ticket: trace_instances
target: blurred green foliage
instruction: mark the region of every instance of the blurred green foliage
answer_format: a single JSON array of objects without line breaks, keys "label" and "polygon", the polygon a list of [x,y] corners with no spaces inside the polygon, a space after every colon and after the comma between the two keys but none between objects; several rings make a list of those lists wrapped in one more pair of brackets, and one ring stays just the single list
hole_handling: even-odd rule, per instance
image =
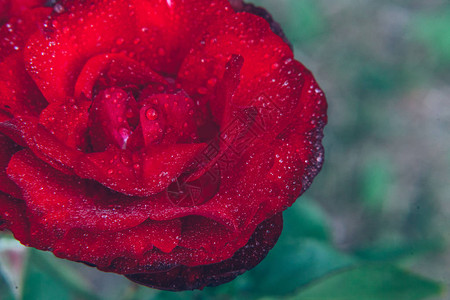
[{"label": "blurred green foliage", "polygon": [[[396,300],[445,299],[443,289],[450,284],[449,224],[450,198],[450,104],[450,4],[444,0],[391,0],[368,1],[344,0],[253,0],[256,4],[266,7],[282,25],[293,44],[296,57],[312,70],[325,92],[329,102],[329,124],[325,133],[326,163],[310,190],[284,213],[285,227],[279,242],[259,266],[225,285],[200,291],[176,293],[158,291],[136,285],[117,275],[103,273],[82,265],[54,258],[51,254],[28,249],[24,257],[26,263],[20,278],[13,280],[7,276],[12,271],[2,264],[0,270],[0,299],[31,299],[35,300],[58,299],[115,299],[119,300],[182,299],[280,299],[391,299]],[[5,235],[0,241],[0,259],[10,251],[1,241],[10,238]]]}]

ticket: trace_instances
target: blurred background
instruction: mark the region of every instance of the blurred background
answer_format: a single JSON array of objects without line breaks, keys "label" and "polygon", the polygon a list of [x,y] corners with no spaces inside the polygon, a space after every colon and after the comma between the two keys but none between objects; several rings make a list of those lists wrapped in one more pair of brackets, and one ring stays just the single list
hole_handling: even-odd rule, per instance
[{"label": "blurred background", "polygon": [[450,299],[445,290],[450,286],[450,23],[450,2],[446,0],[255,0],[251,2],[269,9],[294,45],[296,58],[312,70],[329,100],[329,124],[325,131],[326,162],[323,169],[307,192],[285,214],[285,228],[279,242],[260,265],[228,284],[202,291],[177,293],[163,292],[135,285],[121,276],[103,273],[82,265],[54,258],[51,254],[24,248],[4,233],[0,239],[0,299],[239,299],[243,298],[332,299]]}]

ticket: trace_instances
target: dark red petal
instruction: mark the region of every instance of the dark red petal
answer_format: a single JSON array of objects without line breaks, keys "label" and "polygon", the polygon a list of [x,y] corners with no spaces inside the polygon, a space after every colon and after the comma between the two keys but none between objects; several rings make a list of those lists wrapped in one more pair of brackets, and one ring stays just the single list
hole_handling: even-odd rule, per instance
[{"label": "dark red petal", "polygon": [[191,48],[194,42],[204,31],[207,26],[224,16],[231,15],[233,11],[227,0],[193,0],[147,1],[135,0],[137,25],[140,30],[140,38],[138,44],[131,47],[136,53],[138,58],[146,61],[149,66],[158,71],[171,74],[176,74],[184,58]]},{"label": "dark red petal", "polygon": [[204,144],[176,144],[172,145],[155,145],[150,147],[144,151],[132,154],[130,151],[122,150],[112,147],[103,152],[83,155],[75,165],[75,170],[77,174],[83,178],[93,179],[114,190],[128,195],[141,196],[148,196],[159,193],[165,189],[188,167],[192,160],[206,145]]},{"label": "dark red petal", "polygon": [[67,230],[73,228],[81,228],[99,230],[118,230],[137,226],[150,217],[150,208],[145,206],[145,201],[128,197],[112,192],[93,182],[83,181],[78,178],[66,175],[52,168],[38,159],[28,150],[22,150],[12,157],[7,170],[9,176],[23,191],[27,207],[41,217],[41,221],[48,225],[53,225],[62,230]]},{"label": "dark red petal", "polygon": [[135,227],[115,232],[111,231],[88,231],[74,228],[62,239],[52,241],[55,255],[60,257],[77,261],[82,261],[94,264],[100,268],[106,268],[110,266],[113,260],[119,257],[125,257],[129,259],[137,259],[142,258],[145,252],[150,251],[156,247],[162,251],[168,253],[172,251],[177,245],[181,231],[181,220],[159,221],[161,222],[148,220],[143,223]]},{"label": "dark red petal", "polygon": [[11,140],[4,135],[0,134],[0,146],[1,144],[0,151],[0,191],[5,193],[11,195],[16,198],[21,198],[21,192],[17,185],[7,177],[6,168],[13,154],[20,150],[21,148]]},{"label": "dark red petal", "polygon": [[283,39],[283,41],[287,44],[292,48],[290,42],[285,35],[281,27],[278,23],[274,21],[271,15],[267,10],[262,7],[258,7],[250,3],[246,3],[242,0],[229,0],[232,6],[235,11],[240,12],[244,11],[261,17],[265,19],[270,25],[272,31]]},{"label": "dark red petal", "polygon": [[[144,104],[141,109],[140,122],[147,146],[155,142],[160,142],[164,144],[189,143],[196,140],[197,125],[193,116],[195,112],[195,105],[192,99],[182,92],[161,94],[160,93],[144,97],[140,96],[140,102]],[[145,89],[143,93],[147,91]]]},{"label": "dark red petal", "polygon": [[129,38],[134,39],[136,27],[129,1],[121,1],[91,0],[89,1],[66,1],[59,3],[61,7],[60,14],[54,13],[48,30],[37,33],[30,38],[25,51],[25,59],[27,63],[27,68],[44,95],[49,102],[61,101],[74,95],[75,83],[84,65],[88,59],[100,54],[113,52],[114,48],[120,49],[123,39]]},{"label": "dark red petal", "polygon": [[278,239],[282,229],[282,220],[281,213],[260,224],[246,245],[240,249],[229,259],[215,264],[193,267],[185,267],[181,266],[165,272],[144,273],[127,275],[127,278],[135,282],[151,287],[166,290],[178,291],[185,290],[201,289],[207,286],[216,286],[230,281],[246,271],[251,269],[261,262],[261,261],[273,247]]},{"label": "dark red petal", "polygon": [[2,122],[10,120],[12,117],[13,116],[9,113],[1,109],[0,110],[0,122]]},{"label": "dark red petal", "polygon": [[45,5],[46,0],[0,0],[0,24],[6,21],[11,17],[20,15],[31,8]]},{"label": "dark red petal", "polygon": [[[181,247],[176,247],[169,253],[164,253],[156,249],[147,252],[144,257],[138,260],[132,260],[125,258],[118,258],[107,268],[100,268],[105,271],[125,274],[129,274],[145,272],[155,272],[166,271],[181,265],[190,267],[213,264],[226,260],[232,257],[236,251],[245,246],[257,227],[258,224],[252,222],[242,231],[232,231],[227,233],[218,244],[207,248],[210,252],[206,251],[204,248],[194,249]],[[183,238],[190,240],[189,235],[194,232],[183,230],[180,243],[182,242]],[[203,232],[207,236],[214,236],[209,233]],[[182,218],[183,223],[190,218]],[[224,227],[221,232],[226,232]],[[192,216],[197,213],[191,213]],[[207,221],[205,221],[209,224],[213,224]]]},{"label": "dark red petal", "polygon": [[[237,13],[224,18],[207,28],[206,33],[202,39],[186,57],[183,63],[178,76],[183,84],[183,88],[191,95],[208,95],[215,92],[215,86],[208,84],[212,79],[221,80],[225,71],[225,65],[233,55],[240,55],[245,60],[240,73],[242,82],[251,82],[253,78],[261,74],[270,73],[274,65],[279,62],[284,58],[292,57],[293,55],[288,45],[283,42],[281,38],[274,34],[270,29],[269,25],[264,19],[248,13]],[[250,28],[258,28],[258,30],[247,30]]]},{"label": "dark red petal", "polygon": [[0,123],[0,132],[8,136],[21,146],[26,146],[38,157],[58,170],[68,174],[73,174],[72,168],[74,163],[82,153],[82,152],[66,145],[58,139],[45,127],[41,124],[39,124],[37,118],[25,117],[21,117]]},{"label": "dark red petal", "polygon": [[22,54],[18,53],[9,56],[0,63],[0,108],[14,116],[23,115],[38,116],[45,107],[47,103],[31,78],[26,71],[23,62]]},{"label": "dark red petal", "polygon": [[228,243],[233,236],[233,232],[224,226],[210,219],[198,216],[189,216],[183,219],[183,231],[180,243],[180,246],[189,249],[198,249],[202,248],[206,251],[212,253],[219,251]]},{"label": "dark red petal", "polygon": [[[288,58],[275,64],[271,71],[265,74],[260,74],[254,77],[252,81],[243,81],[236,91],[232,99],[232,106],[238,108],[244,106],[251,106],[257,110],[256,124],[270,137],[269,140],[276,136],[280,131],[285,126],[300,114],[303,106],[309,100],[302,96],[303,91],[309,87],[304,82],[310,82],[312,77],[311,73],[300,63],[290,58]],[[318,88],[315,82],[313,87]]]},{"label": "dark red petal", "polygon": [[35,155],[58,170],[68,174],[76,173],[83,178],[93,179],[114,190],[130,195],[148,196],[160,192],[169,186],[189,165],[197,154],[205,148],[206,144],[189,144],[155,145],[133,155],[128,151],[110,148],[103,152],[88,154],[84,154],[80,151],[68,146],[59,140],[49,130],[32,118],[20,118],[0,123],[0,131],[9,136],[19,144],[28,146]]},{"label": "dark red petal", "polygon": [[42,29],[43,22],[50,14],[52,10],[51,8],[38,8],[25,11],[21,15],[17,15],[8,20],[8,22],[0,28],[0,61],[1,61],[8,56],[15,53],[22,53],[22,51],[28,38],[36,31],[40,28]]},{"label": "dark red petal", "polygon": [[[244,63],[243,57],[239,55],[232,55],[231,59],[227,62],[222,80],[220,82],[217,89],[216,97],[212,97],[210,101],[211,109],[214,116],[218,123],[222,125],[221,127],[224,128],[224,122],[229,122],[229,118],[231,109],[232,99],[240,83],[241,74],[241,70]],[[223,118],[224,115],[228,116],[228,120]]]},{"label": "dark red petal", "polygon": [[7,229],[14,233],[15,238],[22,242],[23,244],[27,244],[29,240],[29,229],[26,208],[24,201],[15,198],[0,191],[0,224],[0,230]]},{"label": "dark red petal", "polygon": [[60,141],[65,145],[74,149],[82,150],[86,149],[87,145],[88,111],[91,105],[91,101],[86,101],[82,99],[77,100],[72,99],[64,103],[54,103],[47,106],[42,112],[39,119],[39,123],[43,125]]},{"label": "dark red petal", "polygon": [[83,2],[75,1],[65,1],[60,4],[64,12],[58,15],[54,14],[51,21],[52,28],[42,33],[34,35],[29,41],[25,55],[30,72],[48,101],[52,102],[73,95],[75,83],[86,61],[90,58],[103,53],[122,52],[139,61],[143,61],[153,69],[166,73],[176,73],[182,60],[191,47],[192,42],[204,29],[207,25],[222,15],[231,14],[232,10],[227,1],[223,0],[205,1],[191,0],[187,1],[175,0],[169,2],[152,0],[119,1],[92,0]]},{"label": "dark red petal", "polygon": [[92,91],[97,81],[103,76],[107,75],[108,83],[109,83],[107,87],[113,87],[111,86],[122,87],[128,84],[133,84],[142,89],[145,86],[153,82],[166,83],[166,80],[149,68],[141,65],[136,61],[123,54],[103,54],[90,58],[83,68],[75,84],[75,97],[79,97],[83,93],[87,98],[92,99]]},{"label": "dark red petal", "polygon": [[89,115],[89,132],[91,139],[91,144],[95,152],[105,151],[111,144],[121,149],[125,149],[129,138],[133,130],[130,124],[129,119],[133,118],[137,113],[137,103],[133,96],[121,89],[112,87],[102,91],[95,98],[92,104]]},{"label": "dark red petal", "polygon": [[[29,219],[32,227],[30,230],[31,238],[30,244],[40,249],[53,249],[55,240],[59,240],[69,231],[75,228],[83,229],[93,233],[104,235],[98,231],[112,231],[123,230],[137,226],[149,217],[173,219],[192,214],[207,215],[199,208],[177,208],[168,206],[164,207],[164,198],[142,199],[127,197],[108,191],[93,183],[81,181],[72,177],[64,175],[39,161],[26,149],[15,154],[11,160],[8,170],[8,174],[23,190],[26,203],[30,211]],[[139,259],[139,264],[133,267],[127,263],[126,267],[110,266],[98,266],[103,269],[123,273],[137,272],[157,263],[190,265],[192,266],[221,261],[230,257],[236,250],[244,245],[256,228],[256,224],[251,223],[243,232],[237,231],[231,235],[232,239],[227,244],[225,238],[211,249],[217,249],[209,254],[199,249],[173,248],[174,243],[178,241],[179,234],[173,231],[172,238],[151,242],[163,251],[173,250],[169,253],[153,251]],[[65,255],[89,255],[85,248],[78,248],[74,246],[72,250]],[[186,247],[192,239],[192,231],[187,228],[181,236],[187,239]],[[209,226],[217,226],[221,228],[219,224],[203,221],[205,228]],[[204,244],[208,241],[203,238],[199,244],[195,242],[188,247],[193,247]],[[100,242],[97,246],[105,247],[109,242],[105,241],[104,245]],[[118,237],[113,234],[110,241],[114,241]],[[86,243],[96,243],[95,240],[88,239]],[[220,248],[220,244],[225,245],[221,250],[214,247]],[[74,244],[84,244],[80,241]],[[63,256],[63,251],[57,254]],[[208,237],[210,233],[204,232]],[[223,227],[222,232],[227,232]]]}]

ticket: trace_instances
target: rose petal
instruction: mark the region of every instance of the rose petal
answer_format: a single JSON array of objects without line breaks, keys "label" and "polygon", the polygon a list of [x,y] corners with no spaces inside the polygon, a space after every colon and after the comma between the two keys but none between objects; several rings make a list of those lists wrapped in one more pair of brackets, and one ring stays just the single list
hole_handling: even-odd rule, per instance
[{"label": "rose petal", "polygon": [[22,200],[16,199],[9,195],[0,192],[0,223],[2,223],[0,226],[0,230],[8,229],[13,233],[16,239],[21,241],[23,244],[27,245],[29,238],[29,229],[25,203]]},{"label": "rose petal", "polygon": [[9,56],[0,63],[0,108],[14,116],[19,115],[23,115],[38,116],[45,107],[47,103],[33,81],[24,68],[22,55],[20,53]]},{"label": "rose petal", "polygon": [[21,192],[15,183],[8,178],[6,172],[6,168],[13,154],[20,150],[21,148],[11,140],[4,135],[0,134],[0,146],[1,144],[0,151],[0,191],[11,195],[16,198],[21,198]]},{"label": "rose petal", "polygon": [[[274,64],[285,58],[294,56],[288,45],[283,42],[281,38],[276,35],[271,31],[268,23],[262,18],[246,13],[239,13],[225,17],[219,21],[208,27],[202,39],[186,57],[178,74],[184,89],[191,95],[208,95],[215,92],[215,87],[207,83],[212,79],[221,80],[225,71],[225,66],[233,54],[243,56],[244,62],[241,71],[241,81],[246,82],[252,81],[255,76],[266,73],[270,73]],[[248,28],[258,28],[258,30],[248,30]]]},{"label": "rose petal", "polygon": [[282,226],[282,222],[281,213],[268,220],[260,224],[246,245],[237,251],[232,258],[216,264],[207,265],[195,267],[178,267],[169,271],[164,272],[144,273],[127,275],[127,278],[140,284],[159,289],[177,291],[186,290],[201,289],[207,286],[216,286],[232,280],[239,275],[259,264],[269,251],[275,244],[281,232]]},{"label": "rose petal", "polygon": [[189,51],[197,37],[201,36],[207,26],[224,16],[230,15],[233,11],[227,0],[197,0],[145,1],[139,0],[135,1],[136,9],[137,28],[140,29],[139,43],[133,48],[136,52],[139,58],[146,61],[149,66],[158,71],[175,75],[177,73],[183,59]]},{"label": "rose petal", "polygon": [[233,232],[221,224],[207,218],[196,216],[189,216],[183,219],[183,230],[180,243],[180,246],[190,249],[198,249],[202,248],[211,253],[219,252],[230,240],[233,236]]},{"label": "rose petal", "polygon": [[16,153],[10,161],[7,171],[10,178],[23,190],[28,209],[41,216],[43,223],[56,225],[62,230],[67,230],[73,228],[91,228],[99,230],[116,230],[134,227],[146,220],[149,216],[149,210],[145,205],[145,201],[132,198],[112,192],[94,183],[63,174],[40,161],[28,150],[23,150]]},{"label": "rose petal", "polygon": [[46,0],[0,0],[0,24],[8,20],[11,16],[15,16],[20,15],[31,8],[41,6],[45,4]]},{"label": "rose petal", "polygon": [[95,98],[90,109],[89,120],[89,131],[91,144],[95,152],[105,151],[110,145],[114,145],[120,149],[126,149],[128,140],[133,130],[131,125],[130,119],[134,119],[137,114],[138,106],[133,96],[119,88],[112,87],[102,91]]},{"label": "rose petal", "polygon": [[0,123],[0,132],[8,136],[21,146],[27,146],[38,157],[58,170],[68,174],[73,174],[72,168],[75,160],[83,153],[66,145],[55,137],[49,130],[39,123],[36,118],[26,117],[21,117]]},{"label": "rose petal", "polygon": [[98,0],[91,0],[86,2],[72,1],[62,2],[63,12],[52,16],[51,28],[45,32],[37,33],[29,40],[25,54],[28,69],[44,95],[50,103],[73,95],[75,84],[83,66],[90,57],[104,53],[123,52],[139,61],[143,61],[154,70],[166,73],[175,74],[185,54],[190,48],[192,37],[201,33],[209,22],[222,15],[233,12],[226,0],[205,1],[190,1],[173,0],[170,8],[166,2],[136,0],[131,2]]},{"label": "rose petal", "polygon": [[192,160],[205,146],[204,144],[176,144],[172,145],[155,145],[142,152],[132,154],[130,151],[117,149],[112,147],[103,152],[97,153],[87,154],[81,157],[79,161],[74,165],[76,173],[83,178],[93,179],[110,188],[117,191],[128,195],[141,196],[148,196],[159,193],[168,187],[185,169],[190,164]]},{"label": "rose petal", "polygon": [[75,85],[75,97],[79,97],[83,93],[87,98],[92,99],[92,91],[97,81],[103,76],[107,75],[108,85],[102,88],[111,87],[122,87],[125,85],[133,84],[137,86],[141,89],[152,82],[166,83],[166,80],[149,68],[141,65],[136,61],[123,54],[102,54],[90,58],[83,68],[79,76]]},{"label": "rose petal", "polygon": [[50,14],[52,10],[51,8],[35,8],[37,9],[25,10],[22,13],[18,11],[14,12],[15,16],[9,19],[7,23],[0,28],[0,61],[1,61],[8,56],[14,53],[21,53],[28,38],[36,31],[40,28],[43,29],[43,22]]},{"label": "rose petal", "polygon": [[73,229],[62,239],[53,241],[53,246],[55,255],[60,257],[77,261],[82,261],[94,264],[100,268],[106,268],[110,266],[113,260],[119,257],[126,257],[129,259],[138,259],[142,257],[145,252],[152,250],[153,246],[167,253],[171,252],[178,244],[178,238],[181,232],[181,224],[180,220],[173,220],[169,221],[147,221],[135,227],[115,232],[88,231],[77,229]]},{"label": "rose petal", "polygon": [[70,99],[72,100],[62,103],[54,103],[47,106],[42,112],[39,119],[39,123],[43,125],[61,142],[65,145],[74,149],[83,150],[87,149],[88,111],[91,105],[90,101]]},{"label": "rose petal", "polygon": [[120,49],[122,39],[135,36],[136,26],[128,1],[89,0],[91,1],[65,1],[59,4],[61,13],[53,13],[48,30],[36,33],[29,39],[25,53],[25,59],[29,72],[49,102],[61,101],[73,95],[76,81],[84,65],[88,59],[100,54],[113,52],[113,48]]},{"label": "rose petal", "polygon": [[[163,94],[159,93],[157,94],[145,95],[148,89],[143,91],[139,100],[142,104],[140,122],[146,142],[146,145],[150,145],[153,140],[159,140],[162,144],[193,143],[197,138],[196,132],[198,128],[194,117],[195,111],[195,105],[188,95],[180,91],[172,93]],[[161,133],[160,129],[163,129]]]}]

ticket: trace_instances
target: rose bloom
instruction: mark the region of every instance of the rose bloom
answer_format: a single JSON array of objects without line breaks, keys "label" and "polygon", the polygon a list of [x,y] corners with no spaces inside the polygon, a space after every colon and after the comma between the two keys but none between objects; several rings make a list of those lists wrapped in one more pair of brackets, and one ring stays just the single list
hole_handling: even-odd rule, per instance
[{"label": "rose bloom", "polygon": [[227,0],[112,0],[60,1],[46,8],[43,1],[10,0],[0,2],[0,192],[0,229],[10,230],[23,245],[53,252],[58,257],[81,262],[107,272],[115,272],[141,284],[167,290],[196,289],[225,283],[257,265],[275,244],[282,230],[282,214],[309,186],[321,167],[323,159],[322,134],[326,119],[326,99],[310,72],[293,55],[278,26],[264,10],[234,0],[232,6]]}]

